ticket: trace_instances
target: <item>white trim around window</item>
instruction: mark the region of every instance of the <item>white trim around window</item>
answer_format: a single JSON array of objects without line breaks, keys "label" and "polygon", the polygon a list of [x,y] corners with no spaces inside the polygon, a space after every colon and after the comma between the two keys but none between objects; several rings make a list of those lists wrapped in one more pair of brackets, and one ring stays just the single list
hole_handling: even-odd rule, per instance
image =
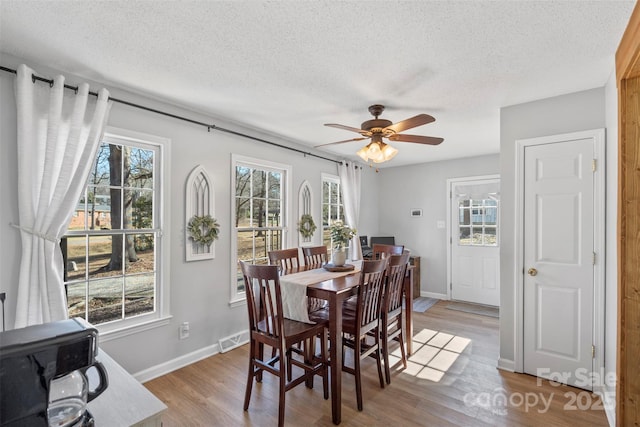
[{"label": "white trim around window", "polygon": [[[320,243],[328,246],[330,253],[332,250],[332,246],[330,240],[329,242],[325,241],[325,234],[329,232],[327,230],[332,221],[339,219],[344,220],[344,205],[340,177],[336,175],[325,173],[321,173],[321,200],[320,206],[321,210],[320,223]],[[336,185],[338,192],[338,202],[336,206],[337,208],[337,217],[332,217],[331,208],[333,204],[329,200],[327,213],[328,215],[328,223],[326,227],[325,224],[324,209],[327,204],[324,199],[325,195],[324,191],[325,187],[325,182]],[[329,197],[330,199],[330,192]]]},{"label": "white trim around window", "polygon": [[[236,194],[235,195],[236,181],[236,167],[239,165],[244,165],[261,169],[275,171],[283,173],[282,202],[284,206],[281,208],[284,216],[282,220],[283,228],[283,246],[287,247],[291,247],[293,233],[291,229],[291,215],[292,167],[289,165],[283,164],[236,154],[231,154],[231,165],[230,214],[231,222],[235,218]],[[232,232],[230,254],[231,252],[230,279],[230,300],[229,305],[233,307],[246,304],[246,293],[238,291],[237,276],[237,229],[233,221],[231,227]]]},{"label": "white trim around window", "polygon": [[171,140],[167,138],[108,126],[105,131],[103,140],[119,140],[123,142],[134,142],[158,146],[159,157],[156,164],[159,180],[161,198],[160,205],[157,211],[158,219],[156,228],[160,229],[159,237],[161,244],[156,255],[157,259],[156,293],[157,301],[155,312],[118,321],[97,325],[102,343],[107,341],[169,324],[171,318],[170,307],[170,233],[162,232],[170,223],[170,186],[171,178],[170,174],[171,168],[170,162]]}]

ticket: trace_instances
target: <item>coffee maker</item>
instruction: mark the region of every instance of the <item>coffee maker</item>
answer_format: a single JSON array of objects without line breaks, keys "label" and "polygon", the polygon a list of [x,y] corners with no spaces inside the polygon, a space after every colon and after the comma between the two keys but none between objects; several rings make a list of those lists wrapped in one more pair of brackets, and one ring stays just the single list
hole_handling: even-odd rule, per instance
[{"label": "coffee maker", "polygon": [[[86,408],[86,404],[104,391],[108,385],[108,379],[106,371],[100,362],[96,361],[98,349],[98,331],[80,317],[71,319],[0,332],[0,425],[9,427],[26,426],[86,427],[95,425],[93,418]],[[86,374],[89,368],[97,370],[101,383],[90,391]]]}]

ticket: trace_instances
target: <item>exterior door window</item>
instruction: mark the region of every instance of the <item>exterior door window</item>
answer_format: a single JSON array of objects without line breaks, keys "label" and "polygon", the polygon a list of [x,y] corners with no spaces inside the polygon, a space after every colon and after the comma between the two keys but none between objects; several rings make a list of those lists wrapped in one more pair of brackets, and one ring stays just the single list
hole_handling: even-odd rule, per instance
[{"label": "exterior door window", "polygon": [[458,221],[459,229],[459,237],[458,244],[463,246],[467,245],[480,246],[498,246],[497,234],[498,230],[498,201],[491,199],[464,199],[459,201],[458,209],[459,209]]}]

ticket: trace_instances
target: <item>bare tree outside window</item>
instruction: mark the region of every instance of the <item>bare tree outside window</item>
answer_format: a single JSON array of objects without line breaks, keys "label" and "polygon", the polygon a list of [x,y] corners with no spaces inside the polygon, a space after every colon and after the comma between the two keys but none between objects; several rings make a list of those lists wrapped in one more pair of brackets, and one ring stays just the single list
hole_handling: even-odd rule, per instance
[{"label": "bare tree outside window", "polygon": [[[272,170],[253,165],[248,165],[237,163],[235,173],[235,223],[237,231],[237,259],[253,263],[264,264],[268,263],[268,251],[276,249],[281,249],[284,226],[282,217],[283,201],[283,171]],[[238,290],[243,291],[241,277],[238,272]]]},{"label": "bare tree outside window", "polygon": [[99,148],[86,189],[73,216],[62,245],[65,262],[65,281],[70,316],[81,316],[93,323],[104,323],[155,311],[156,273],[155,249],[157,236],[154,211],[157,192],[154,183],[155,162],[157,148],[105,142]]}]

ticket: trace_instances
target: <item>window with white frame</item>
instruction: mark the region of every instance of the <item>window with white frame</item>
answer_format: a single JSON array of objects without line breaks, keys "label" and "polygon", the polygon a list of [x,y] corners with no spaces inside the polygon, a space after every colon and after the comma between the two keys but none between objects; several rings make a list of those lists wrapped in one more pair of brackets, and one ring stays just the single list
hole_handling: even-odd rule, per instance
[{"label": "window with white frame", "polygon": [[459,201],[458,206],[459,212],[458,216],[459,234],[459,240],[458,244],[462,246],[498,246],[498,201],[493,199],[464,199]]},{"label": "window with white frame", "polygon": [[231,298],[232,302],[245,299],[245,291],[241,273],[236,261],[240,260],[254,264],[268,264],[268,251],[289,247],[286,232],[286,227],[288,219],[288,194],[290,171],[290,166],[233,155],[233,200],[232,204],[234,227],[235,231],[234,235],[235,259],[233,263]]},{"label": "window with white frame", "polygon": [[336,220],[345,220],[344,213],[343,200],[341,190],[340,180],[338,176],[322,174],[322,232],[323,244],[327,246],[331,252],[331,239],[329,229],[330,224]]},{"label": "window with white frame", "polygon": [[162,221],[168,211],[163,212],[163,170],[167,170],[163,154],[169,148],[170,140],[121,130],[112,129],[107,131],[100,145],[84,191],[77,205],[61,244],[64,262],[64,278],[69,317],[81,317],[95,325],[101,325],[101,331],[135,326],[168,315],[168,301],[161,298],[169,292],[162,292],[164,256],[162,230],[164,225]]}]

